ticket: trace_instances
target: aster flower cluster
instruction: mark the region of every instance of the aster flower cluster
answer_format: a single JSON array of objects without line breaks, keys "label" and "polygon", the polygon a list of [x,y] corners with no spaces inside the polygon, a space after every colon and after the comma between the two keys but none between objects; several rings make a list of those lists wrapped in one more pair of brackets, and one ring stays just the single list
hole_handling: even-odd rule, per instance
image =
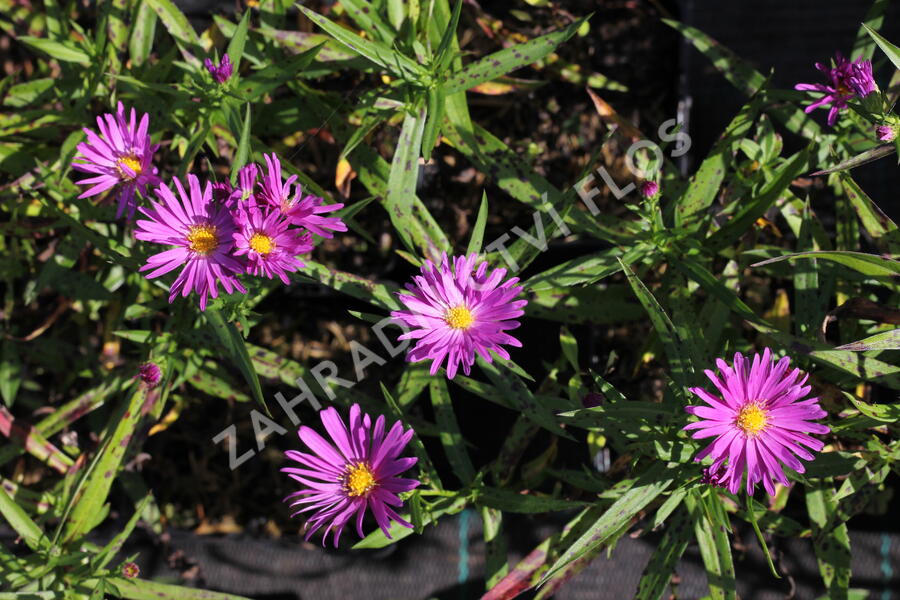
[{"label": "aster flower cluster", "polygon": [[[205,310],[210,296],[217,298],[219,283],[227,293],[247,291],[238,278],[242,274],[281,280],[287,286],[290,282],[288,274],[305,266],[298,256],[312,251],[312,234],[328,238],[347,229],[341,218],[326,214],[344,207],[340,204],[325,205],[322,198],[304,193],[294,174],[283,181],[281,163],[275,154],[265,156],[265,173],[258,164],[245,165],[239,172],[237,189],[226,182],[201,184],[196,175],[189,174],[185,185],[175,178],[171,186],[163,182],[152,162],[158,144],[152,144],[148,133],[149,115],[143,114],[139,118],[132,107],[130,115],[119,102],[117,112],[96,118],[100,134],[85,128],[88,141],[80,144],[72,168],[93,175],[76,183],[90,186],[80,197],[89,197],[114,189],[118,199],[117,219],[127,211],[130,220],[138,209],[142,217],[136,221],[135,239],[171,247],[150,257],[140,270],[149,280],[182,268],[170,288],[170,303],[177,297],[197,293],[201,310]],[[231,65],[226,55],[219,67],[222,77],[230,76]],[[147,197],[151,188],[155,199],[149,201],[149,206],[138,206],[138,195]]]},{"label": "aster flower cluster", "polygon": [[818,83],[814,84],[800,83],[794,86],[796,90],[823,93],[821,97],[806,107],[805,112],[809,113],[819,107],[830,105],[827,121],[829,126],[834,126],[837,122],[840,112],[847,107],[850,100],[866,98],[878,89],[873,77],[871,61],[860,58],[852,62],[848,60],[840,53],[836,53],[834,64],[830,66],[820,63],[815,64],[816,68],[827,76],[828,84]]},{"label": "aster flower cluster", "polygon": [[165,183],[155,190],[159,202],[151,202],[151,207],[138,209],[147,219],[138,220],[135,235],[137,239],[175,247],[150,257],[141,271],[149,271],[148,278],[161,276],[179,267],[183,267],[170,290],[170,302],[178,295],[186,296],[192,292],[199,294],[201,310],[205,310],[209,296],[217,297],[219,282],[228,294],[234,291],[247,292],[237,276],[245,274],[273,279],[277,277],[287,286],[290,282],[288,274],[306,266],[298,257],[312,250],[312,233],[331,238],[334,231],[346,231],[346,225],[337,217],[326,217],[321,215],[342,208],[342,204],[323,205],[321,198],[303,193],[295,175],[282,182],[280,160],[273,154],[265,157],[267,168],[260,185],[256,185],[260,166],[251,163],[240,170],[237,189],[226,183],[207,183],[202,189],[197,176],[188,175],[188,190],[175,178],[175,195]]}]

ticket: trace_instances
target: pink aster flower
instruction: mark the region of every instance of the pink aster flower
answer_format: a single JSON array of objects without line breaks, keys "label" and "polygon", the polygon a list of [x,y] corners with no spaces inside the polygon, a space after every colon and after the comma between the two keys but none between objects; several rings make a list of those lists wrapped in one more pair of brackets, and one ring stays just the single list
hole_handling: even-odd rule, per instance
[{"label": "pink aster flower", "polygon": [[140,364],[138,375],[147,388],[153,388],[157,386],[161,380],[162,374],[159,366],[151,362]]},{"label": "pink aster flower", "polygon": [[409,310],[393,311],[390,315],[397,321],[413,329],[398,339],[417,339],[416,345],[409,353],[406,360],[413,362],[432,359],[431,374],[435,375],[446,357],[447,378],[453,379],[461,363],[465,375],[469,374],[476,352],[491,363],[490,349],[506,360],[510,355],[500,344],[521,347],[521,342],[505,332],[519,326],[519,322],[512,320],[522,315],[526,300],[514,300],[521,292],[517,277],[501,282],[507,271],[501,267],[488,274],[488,262],[483,262],[475,269],[477,255],[454,257],[452,263],[444,253],[441,266],[437,268],[429,259],[421,268],[421,275],[414,278],[414,283],[406,285],[410,293],[399,292],[399,297]]},{"label": "pink aster flower", "polygon": [[871,61],[867,60],[858,60],[852,64],[851,73],[849,80],[849,84],[859,98],[865,98],[871,93],[877,90],[877,85],[874,80]]},{"label": "pink aster flower", "polygon": [[691,436],[696,439],[716,438],[694,458],[697,462],[710,455],[714,462],[705,470],[704,481],[726,488],[733,494],[738,493],[746,471],[746,490],[751,495],[756,484],[761,481],[769,495],[775,495],[774,481],[789,485],[782,464],[801,474],[806,470],[798,458],[813,460],[813,455],[806,448],[819,452],[824,443],[807,434],[828,434],[829,427],[812,421],[826,416],[816,397],[806,398],[812,387],[805,384],[808,377],[798,369],[788,370],[790,361],[786,356],[775,362],[767,347],[762,355],[754,354],[752,363],[740,353],[735,353],[733,367],[717,358],[718,375],[709,370],[704,371],[722,396],[715,396],[698,387],[689,389],[709,406],[688,406],[685,410],[701,419],[684,426],[684,430],[697,430]]},{"label": "pink aster flower", "polygon": [[233,71],[233,66],[227,53],[224,53],[218,66],[214,65],[211,59],[207,58],[204,61],[204,65],[216,82],[223,85],[231,76]]},{"label": "pink aster flower", "polygon": [[651,198],[657,195],[659,192],[660,187],[658,183],[654,181],[646,181],[641,184],[640,188],[640,192],[643,197],[647,198]]},{"label": "pink aster flower", "polygon": [[816,68],[826,74],[829,80],[829,84],[806,84],[802,83],[795,85],[795,90],[810,91],[825,93],[822,97],[806,107],[805,112],[809,113],[821,106],[831,104],[827,120],[828,126],[833,126],[837,121],[839,112],[847,106],[847,102],[855,96],[855,92],[852,88],[851,79],[854,75],[854,68],[857,63],[852,63],[836,52],[835,67],[830,67],[821,63],[816,63]]},{"label": "pink aster flower", "polygon": [[247,272],[253,275],[262,275],[270,279],[277,275],[285,285],[291,284],[287,274],[305,266],[297,256],[312,251],[311,236],[296,229],[289,229],[290,222],[279,211],[269,208],[265,209],[255,206],[250,206],[246,209],[238,209],[233,214],[239,230],[232,235],[236,247],[235,256],[248,256]]},{"label": "pink aster flower", "polygon": [[133,217],[136,205],[134,198],[136,189],[146,194],[146,188],[160,184],[161,180],[157,175],[157,168],[151,164],[153,155],[160,145],[152,145],[148,134],[149,114],[143,114],[138,122],[134,107],[127,116],[124,107],[119,101],[116,114],[99,115],[96,119],[100,135],[87,128],[83,128],[88,140],[77,145],[78,154],[72,164],[74,170],[95,175],[75,182],[80,185],[91,185],[78,198],[85,198],[98,195],[116,186],[118,202],[117,218],[121,217],[127,207],[129,219]]},{"label": "pink aster flower", "polygon": [[304,195],[300,184],[295,184],[298,178],[295,174],[289,177],[286,181],[282,181],[280,159],[274,154],[264,156],[267,168],[266,174],[263,176],[261,196],[262,200],[277,208],[290,219],[292,224],[304,227],[313,233],[325,238],[333,237],[331,231],[346,232],[348,228],[339,217],[325,217],[320,215],[343,208],[343,203],[323,205],[323,199],[313,195]]},{"label": "pink aster flower", "polygon": [[137,239],[176,247],[149,257],[140,271],[152,270],[145,276],[149,279],[161,276],[179,267],[184,266],[170,289],[169,303],[179,294],[185,297],[194,290],[200,297],[200,309],[205,310],[208,296],[217,297],[219,281],[228,294],[236,289],[246,294],[246,290],[236,278],[236,274],[244,271],[243,265],[230,255],[233,245],[232,237],[236,229],[228,208],[212,201],[212,184],[207,183],[202,190],[197,176],[188,174],[189,191],[186,191],[177,177],[174,182],[178,197],[164,183],[154,190],[160,202],[151,201],[151,208],[138,209],[150,220],[138,220],[135,235]]},{"label": "pink aster flower", "polygon": [[885,142],[889,142],[893,141],[896,137],[897,132],[896,127],[888,125],[881,125],[876,127],[876,135],[879,141]]},{"label": "pink aster flower", "polygon": [[413,527],[390,508],[403,506],[398,494],[415,489],[421,483],[415,479],[401,478],[397,476],[417,463],[417,457],[399,457],[413,435],[413,429],[404,430],[401,423],[397,422],[385,434],[385,417],[380,415],[373,425],[369,414],[361,414],[360,405],[354,404],[350,410],[349,431],[335,408],[330,407],[320,412],[322,422],[333,443],[329,442],[309,427],[301,426],[298,432],[301,441],[311,450],[312,454],[291,450],[285,452],[287,457],[299,463],[302,467],[287,467],[280,469],[305,487],[289,495],[284,501],[292,500],[290,507],[301,506],[292,515],[313,511],[306,523],[306,541],[327,522],[322,544],[332,530],[335,548],[345,525],[355,516],[357,534],[363,538],[362,524],[366,509],[370,508],[378,525],[389,539],[390,521],[395,521],[405,527]]}]

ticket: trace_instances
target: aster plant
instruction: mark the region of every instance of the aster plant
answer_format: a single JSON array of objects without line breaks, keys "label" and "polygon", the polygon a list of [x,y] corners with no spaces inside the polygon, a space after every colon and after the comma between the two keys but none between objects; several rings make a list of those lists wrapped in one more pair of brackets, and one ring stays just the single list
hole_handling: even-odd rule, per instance
[{"label": "aster plant", "polygon": [[[631,94],[585,59],[603,36],[598,19],[524,7],[510,23],[467,2],[274,3],[217,18],[201,33],[172,1],[5,4],[4,21],[15,67],[1,85],[7,110],[0,118],[1,271],[6,289],[0,365],[0,530],[0,596],[238,599],[154,580],[153,564],[119,552],[133,529],[203,528],[227,505],[243,528],[242,515],[261,514],[283,548],[313,539],[364,565],[369,551],[400,543],[411,556],[437,530],[484,541],[460,566],[459,592],[469,598],[551,597],[596,559],[618,572],[605,595],[646,600],[692,595],[674,579],[683,555],[702,565],[701,596],[733,600],[753,583],[790,593],[786,570],[815,597],[852,598],[856,587],[881,596],[897,579],[850,578],[861,512],[891,524],[900,451],[896,317],[900,247],[889,191],[860,186],[852,168],[895,152],[900,123],[892,104],[900,50],[877,33],[886,1],[846,22],[848,37],[865,18],[852,50],[817,68],[822,80],[779,90],[772,78],[693,27],[665,19],[748,97],[710,151],[690,141],[692,127],[631,105],[631,99],[673,90],[631,77]],[[511,564],[507,551],[520,527],[553,522],[552,533]],[[644,537],[653,553],[641,564],[603,551]],[[771,553],[794,536],[810,560],[779,562]],[[442,593],[445,582],[418,580],[422,598]],[[517,110],[484,111],[484,93]],[[757,573],[760,554],[769,557],[772,579]],[[115,200],[118,218],[94,204]],[[526,91],[541,82],[542,105]]]}]

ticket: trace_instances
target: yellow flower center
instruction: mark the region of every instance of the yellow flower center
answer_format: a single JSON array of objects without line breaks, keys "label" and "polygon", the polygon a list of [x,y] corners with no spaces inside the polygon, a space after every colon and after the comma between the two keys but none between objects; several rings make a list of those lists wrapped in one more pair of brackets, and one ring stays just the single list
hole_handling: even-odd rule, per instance
[{"label": "yellow flower center", "polygon": [[208,254],[217,248],[219,242],[215,225],[206,224],[204,225],[195,225],[190,227],[187,237],[188,244],[191,251],[201,254]]},{"label": "yellow flower center", "polygon": [[474,319],[472,312],[463,305],[459,305],[448,310],[445,316],[445,322],[452,328],[465,330],[472,326]]},{"label": "yellow flower center", "polygon": [[743,430],[746,435],[751,436],[757,435],[766,428],[768,421],[767,411],[755,402],[751,402],[742,408],[736,419],[736,424]]},{"label": "yellow flower center", "polygon": [[377,485],[374,476],[369,467],[366,463],[358,463],[355,465],[349,465],[346,473],[344,477],[344,487],[349,497],[357,497],[365,495]]},{"label": "yellow flower center", "polygon": [[[140,161],[132,154],[119,158],[116,164],[117,169],[121,178],[128,180],[132,180],[142,173],[142,169]],[[134,177],[122,168],[124,166],[131,170],[134,174]]]},{"label": "yellow flower center", "polygon": [[261,255],[267,255],[275,249],[275,241],[270,236],[257,232],[252,235],[249,241],[250,248]]}]

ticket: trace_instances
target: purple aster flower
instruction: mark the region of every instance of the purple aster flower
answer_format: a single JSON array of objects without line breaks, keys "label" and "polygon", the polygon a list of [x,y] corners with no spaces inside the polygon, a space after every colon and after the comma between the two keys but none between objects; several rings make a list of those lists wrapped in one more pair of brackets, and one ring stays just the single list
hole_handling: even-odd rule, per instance
[{"label": "purple aster flower", "polygon": [[879,141],[885,142],[889,142],[893,141],[896,137],[896,128],[892,126],[888,125],[882,125],[877,127],[876,128],[876,134]]},{"label": "purple aster flower", "polygon": [[837,121],[840,110],[847,108],[847,101],[854,97],[855,93],[851,86],[851,78],[854,74],[854,64],[837,52],[834,67],[829,67],[821,63],[816,63],[816,68],[826,74],[829,80],[829,84],[795,84],[795,90],[806,91],[812,91],[824,93],[823,97],[806,107],[805,112],[809,113],[821,106],[831,104],[827,120],[828,126],[833,126]]},{"label": "purple aster flower", "polygon": [[657,195],[659,192],[660,187],[658,183],[654,181],[646,181],[641,184],[640,190],[641,195],[645,198],[651,198]]},{"label": "purple aster flower", "polygon": [[236,249],[234,256],[246,255],[248,261],[247,272],[253,275],[262,275],[271,279],[275,276],[279,277],[285,285],[291,284],[287,274],[305,266],[297,255],[306,253],[312,250],[311,236],[296,229],[289,229],[290,222],[279,211],[266,207],[250,206],[246,209],[238,209],[233,214],[239,230],[233,234]]},{"label": "purple aster flower", "polygon": [[513,300],[522,291],[516,277],[501,283],[507,271],[501,267],[488,274],[488,263],[483,261],[475,270],[477,255],[454,257],[452,263],[444,253],[441,266],[437,268],[429,259],[421,268],[421,275],[414,278],[414,283],[406,285],[411,294],[400,292],[399,297],[409,310],[391,312],[391,317],[413,329],[398,339],[417,339],[416,345],[409,353],[406,360],[413,362],[432,359],[431,374],[435,375],[446,357],[447,378],[453,379],[461,363],[465,374],[469,374],[477,352],[488,362],[492,361],[490,349],[506,360],[510,356],[501,344],[521,347],[521,342],[505,332],[519,326],[519,322],[512,320],[522,315],[526,300]]},{"label": "purple aster flower", "polygon": [[230,204],[231,198],[234,191],[229,181],[225,181],[221,182],[216,182],[212,183],[212,197],[214,202],[221,204]]},{"label": "purple aster flower", "polygon": [[148,363],[144,363],[139,366],[139,376],[141,380],[149,389],[157,386],[161,379],[161,370],[155,363],[149,362]]},{"label": "purple aster flower", "polygon": [[291,450],[285,452],[287,457],[299,463],[303,467],[287,467],[280,469],[306,488],[290,494],[284,501],[292,500],[290,507],[302,506],[291,515],[313,511],[306,523],[306,541],[327,522],[322,544],[332,530],[335,548],[345,525],[355,516],[357,534],[363,538],[362,524],[366,509],[370,508],[378,525],[389,539],[390,521],[395,521],[405,527],[413,527],[390,508],[403,506],[398,494],[415,489],[421,483],[415,479],[401,478],[397,476],[417,463],[417,457],[399,457],[413,435],[413,429],[404,430],[401,423],[397,422],[385,434],[385,417],[380,415],[373,425],[370,416],[362,413],[357,403],[350,408],[349,431],[335,408],[330,407],[320,412],[322,422],[333,443],[329,442],[309,427],[301,426],[298,432],[301,441],[311,450],[312,454]]},{"label": "purple aster flower", "polygon": [[877,86],[874,80],[871,61],[867,60],[857,60],[851,67],[851,74],[848,82],[858,97],[865,98],[871,93],[877,90]]},{"label": "purple aster flower", "polygon": [[816,397],[805,398],[812,388],[805,384],[808,377],[798,369],[788,370],[790,360],[786,356],[775,362],[768,347],[762,355],[754,354],[752,364],[740,353],[735,353],[733,367],[727,365],[723,359],[717,359],[718,375],[709,370],[704,371],[722,396],[712,396],[699,386],[689,389],[709,406],[687,406],[686,411],[702,419],[684,426],[684,430],[698,430],[691,435],[696,439],[717,438],[695,457],[696,462],[710,455],[714,460],[704,473],[705,481],[727,488],[733,494],[738,493],[746,471],[746,491],[752,495],[756,483],[762,482],[769,495],[775,495],[774,481],[789,485],[782,464],[800,473],[806,470],[798,458],[813,460],[813,456],[806,448],[819,452],[824,444],[807,433],[824,434],[830,431],[828,426],[811,422],[826,416]]},{"label": "purple aster flower", "polygon": [[151,164],[153,155],[160,145],[152,145],[148,134],[149,114],[143,114],[138,122],[134,107],[127,116],[124,107],[119,101],[116,114],[99,115],[96,119],[100,135],[87,128],[83,128],[88,140],[77,145],[78,154],[72,164],[74,170],[95,175],[75,182],[80,185],[91,185],[78,198],[85,198],[100,194],[117,186],[118,206],[116,218],[120,218],[127,207],[129,219],[133,217],[136,206],[134,198],[136,189],[146,194],[146,187],[160,185],[161,180],[157,175],[157,168]]},{"label": "purple aster flower", "polygon": [[222,58],[218,66],[215,66],[211,59],[207,58],[204,61],[204,65],[216,82],[223,85],[231,76],[233,71],[233,66],[227,53],[225,53]]},{"label": "purple aster flower", "polygon": [[323,199],[313,195],[304,195],[300,184],[293,185],[299,177],[292,175],[284,183],[282,180],[280,159],[274,154],[264,155],[267,171],[262,180],[261,199],[282,211],[290,220],[292,224],[304,227],[313,233],[325,238],[333,237],[332,231],[345,232],[348,228],[339,217],[325,217],[320,215],[342,208],[343,204],[323,205]]},{"label": "purple aster flower", "polygon": [[177,177],[174,181],[178,197],[164,183],[154,190],[160,202],[151,201],[151,209],[138,209],[150,220],[138,220],[135,235],[137,239],[176,247],[149,257],[140,271],[152,270],[145,276],[149,279],[161,276],[179,267],[184,267],[170,288],[169,303],[179,294],[186,296],[195,290],[200,297],[200,309],[205,310],[208,296],[217,297],[219,281],[228,294],[236,289],[246,294],[246,290],[236,278],[236,274],[244,271],[243,265],[230,255],[233,245],[232,237],[236,229],[227,207],[214,203],[212,199],[212,185],[208,182],[202,190],[196,176],[188,174],[189,192],[185,191]]}]

